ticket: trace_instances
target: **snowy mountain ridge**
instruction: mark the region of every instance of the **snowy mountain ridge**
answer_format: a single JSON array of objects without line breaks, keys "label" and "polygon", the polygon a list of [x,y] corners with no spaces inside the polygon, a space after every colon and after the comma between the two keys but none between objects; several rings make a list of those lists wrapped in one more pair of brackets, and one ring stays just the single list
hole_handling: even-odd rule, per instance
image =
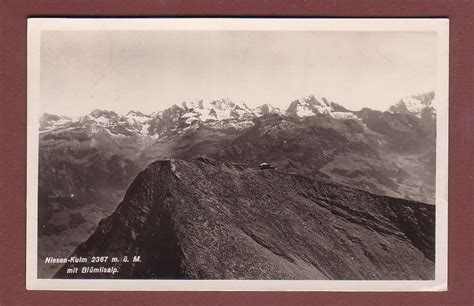
[{"label": "snowy mountain ridge", "polygon": [[[90,114],[76,118],[55,115],[44,113],[40,121],[40,133],[44,133],[73,127],[92,126],[94,130],[105,129],[113,135],[124,135],[128,136],[134,134],[146,137],[158,138],[171,131],[194,129],[202,125],[211,128],[233,128],[238,130],[251,126],[254,119],[269,114],[292,116],[300,118],[314,116],[329,116],[335,119],[346,120],[361,120],[356,113],[339,104],[331,101],[324,97],[318,97],[311,95],[291,102],[288,108],[284,111],[269,104],[264,104],[252,109],[243,102],[235,102],[227,98],[209,101],[203,100],[182,102],[181,105],[174,105],[163,111],[147,114],[137,111],[130,111],[125,115],[121,115],[113,111],[95,109]],[[411,114],[420,118],[427,110],[435,116],[434,102],[434,92],[404,97],[388,109],[389,113]]]},{"label": "snowy mountain ridge", "polygon": [[299,117],[305,117],[312,116],[320,114],[324,115],[328,115],[334,118],[339,119],[358,119],[352,112],[348,110],[344,107],[334,102],[330,101],[324,97],[315,97],[314,95],[310,95],[310,96],[299,99],[292,102],[287,110],[287,114]]}]

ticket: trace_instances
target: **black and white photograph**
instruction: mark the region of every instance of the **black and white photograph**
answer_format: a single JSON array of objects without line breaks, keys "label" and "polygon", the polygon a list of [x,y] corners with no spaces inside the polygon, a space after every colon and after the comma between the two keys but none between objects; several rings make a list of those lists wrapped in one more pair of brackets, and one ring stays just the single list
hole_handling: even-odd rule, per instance
[{"label": "black and white photograph", "polygon": [[444,19],[269,19],[221,18],[117,19],[31,18],[28,23],[28,104],[27,285],[29,289],[112,290],[317,290],[367,291],[394,290],[447,290],[448,20]]}]

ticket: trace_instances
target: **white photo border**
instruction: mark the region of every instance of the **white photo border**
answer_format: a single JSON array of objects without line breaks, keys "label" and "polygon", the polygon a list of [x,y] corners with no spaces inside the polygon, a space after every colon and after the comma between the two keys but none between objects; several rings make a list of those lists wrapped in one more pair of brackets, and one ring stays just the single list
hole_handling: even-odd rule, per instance
[{"label": "white photo border", "polygon": [[[408,18],[379,19],[323,18],[164,18],[28,18],[27,65],[27,195],[26,199],[27,211],[26,286],[28,290],[73,290],[128,291],[347,291],[447,291],[448,263],[448,100],[449,48],[449,18],[428,18],[424,19]],[[95,31],[120,30],[153,31],[173,30],[194,31],[218,30],[233,31],[332,31],[413,32],[428,31],[437,33],[437,84],[436,88],[437,110],[436,165],[435,268],[435,279],[418,281],[384,281],[306,280],[92,280],[38,279],[37,274],[37,212],[40,97],[40,47],[42,31]]]}]

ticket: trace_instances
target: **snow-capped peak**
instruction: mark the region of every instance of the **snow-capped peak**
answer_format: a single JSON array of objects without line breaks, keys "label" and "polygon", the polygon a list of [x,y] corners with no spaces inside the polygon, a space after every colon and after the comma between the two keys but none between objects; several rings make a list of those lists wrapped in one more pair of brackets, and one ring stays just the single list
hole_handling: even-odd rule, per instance
[{"label": "snow-capped peak", "polygon": [[98,109],[94,109],[89,115],[91,117],[98,118],[102,117],[107,118],[114,118],[119,116],[118,114],[112,111]]},{"label": "snow-capped peak", "polygon": [[262,116],[266,114],[277,114],[282,115],[283,113],[280,109],[269,104],[264,104],[262,105],[257,107],[252,111],[258,116]]},{"label": "snow-capped peak", "polygon": [[292,102],[287,110],[287,114],[300,117],[304,117],[313,116],[319,114],[325,114],[338,119],[356,119],[352,112],[349,111],[342,106],[338,104],[333,102],[329,102],[326,98],[322,97],[315,97],[314,95],[310,95],[310,96],[299,99]]},{"label": "snow-capped peak", "polygon": [[422,94],[418,94],[404,97],[400,101],[393,105],[388,109],[389,112],[394,113],[411,114],[416,116],[421,117],[423,111],[427,108],[435,113],[435,103],[433,103],[435,98],[435,93],[432,91],[427,93]]},{"label": "snow-capped peak", "polygon": [[73,120],[69,117],[56,115],[45,113],[41,116],[40,121],[40,131],[42,132],[46,132],[54,130],[67,125],[71,123],[72,121]]},{"label": "snow-capped peak", "polygon": [[196,102],[183,102],[182,106],[185,112],[182,116],[182,118],[188,118],[189,122],[198,120],[204,122],[211,120],[217,120],[240,119],[246,116],[255,116],[250,108],[244,102],[236,103],[228,99],[222,99],[220,100],[216,100],[210,101],[200,100]]},{"label": "snow-capped peak", "polygon": [[140,112],[136,111],[129,111],[125,117],[128,123],[131,124],[143,124],[147,122],[153,118],[149,115],[146,115]]},{"label": "snow-capped peak", "polygon": [[120,119],[120,117],[116,112],[104,110],[96,109],[89,114],[85,116],[80,117],[79,121],[83,123],[87,122],[91,123],[95,123],[102,126],[109,126],[116,122]]}]

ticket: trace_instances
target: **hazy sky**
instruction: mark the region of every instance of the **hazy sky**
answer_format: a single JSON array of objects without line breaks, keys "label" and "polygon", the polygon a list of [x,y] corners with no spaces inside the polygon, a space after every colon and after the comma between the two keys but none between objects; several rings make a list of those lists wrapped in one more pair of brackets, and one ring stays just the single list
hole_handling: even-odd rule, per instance
[{"label": "hazy sky", "polygon": [[44,112],[74,116],[85,114],[96,108],[107,109],[125,113],[132,109],[150,113],[184,101],[226,98],[244,102],[252,108],[266,102],[286,110],[291,101],[309,95],[324,96],[353,110],[357,110],[365,106],[382,110],[407,95],[434,90],[436,86],[436,32],[265,32],[207,31],[55,31],[42,33],[41,46],[41,107]]}]

